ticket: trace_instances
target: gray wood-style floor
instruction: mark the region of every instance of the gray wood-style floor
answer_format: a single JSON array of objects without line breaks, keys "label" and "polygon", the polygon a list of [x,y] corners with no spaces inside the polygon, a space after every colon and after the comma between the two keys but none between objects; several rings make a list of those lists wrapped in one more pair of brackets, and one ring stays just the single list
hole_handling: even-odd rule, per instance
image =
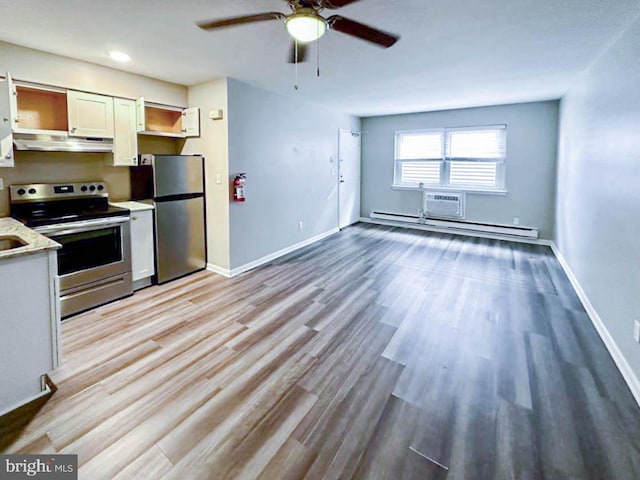
[{"label": "gray wood-style floor", "polygon": [[63,326],[64,366],[50,375],[59,391],[20,429],[26,418],[0,429],[0,444],[6,452],[79,454],[80,479],[302,479],[640,479],[640,411],[552,253],[546,247],[360,224],[254,271],[228,280],[205,271],[166,285],[148,288],[131,297],[70,319]]}]

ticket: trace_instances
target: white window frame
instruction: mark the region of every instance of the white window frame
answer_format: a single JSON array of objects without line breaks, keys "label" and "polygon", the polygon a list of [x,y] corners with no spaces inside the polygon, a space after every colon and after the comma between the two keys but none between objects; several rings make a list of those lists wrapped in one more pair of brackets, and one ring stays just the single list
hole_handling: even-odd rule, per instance
[{"label": "white window frame", "polygon": [[[507,125],[501,125],[484,125],[465,127],[450,127],[414,130],[403,130],[395,132],[394,158],[394,172],[392,188],[399,190],[434,190],[432,189],[504,195],[507,193],[506,186],[506,143]],[[455,161],[447,157],[448,149],[449,133],[457,131],[471,131],[492,130],[503,129],[505,137],[504,157],[499,160],[479,160],[496,164],[496,184],[492,186],[467,185],[450,183],[451,163]],[[442,157],[437,159],[425,158],[399,158],[399,138],[405,135],[424,133],[441,132],[442,136]],[[419,184],[413,183],[401,183],[402,166],[403,162],[438,162],[440,166],[440,183],[424,182]]]}]

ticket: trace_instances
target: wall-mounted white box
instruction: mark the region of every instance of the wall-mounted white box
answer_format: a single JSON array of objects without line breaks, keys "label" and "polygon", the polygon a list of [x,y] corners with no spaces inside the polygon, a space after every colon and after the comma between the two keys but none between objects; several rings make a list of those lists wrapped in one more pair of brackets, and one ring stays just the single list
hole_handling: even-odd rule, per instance
[{"label": "wall-mounted white box", "polygon": [[216,110],[211,110],[209,113],[209,118],[213,120],[219,120],[223,119],[223,111],[222,109],[218,109]]}]

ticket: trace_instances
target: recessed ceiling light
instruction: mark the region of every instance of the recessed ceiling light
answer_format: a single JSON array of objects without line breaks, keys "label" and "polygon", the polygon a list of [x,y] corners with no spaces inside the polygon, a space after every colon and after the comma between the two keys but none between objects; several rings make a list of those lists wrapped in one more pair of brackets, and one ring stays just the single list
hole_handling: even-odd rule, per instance
[{"label": "recessed ceiling light", "polygon": [[116,51],[112,51],[108,53],[112,59],[119,62],[127,62],[131,60],[130,56],[123,52]]}]

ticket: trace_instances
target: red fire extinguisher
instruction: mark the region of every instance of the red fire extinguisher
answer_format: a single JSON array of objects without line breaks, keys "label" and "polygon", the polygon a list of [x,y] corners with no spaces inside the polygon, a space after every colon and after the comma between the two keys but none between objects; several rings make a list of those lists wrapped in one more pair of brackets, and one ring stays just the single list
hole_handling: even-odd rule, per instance
[{"label": "red fire extinguisher", "polygon": [[233,182],[234,188],[234,201],[239,202],[245,202],[245,194],[244,187],[246,180],[246,173],[241,173],[236,175]]}]

